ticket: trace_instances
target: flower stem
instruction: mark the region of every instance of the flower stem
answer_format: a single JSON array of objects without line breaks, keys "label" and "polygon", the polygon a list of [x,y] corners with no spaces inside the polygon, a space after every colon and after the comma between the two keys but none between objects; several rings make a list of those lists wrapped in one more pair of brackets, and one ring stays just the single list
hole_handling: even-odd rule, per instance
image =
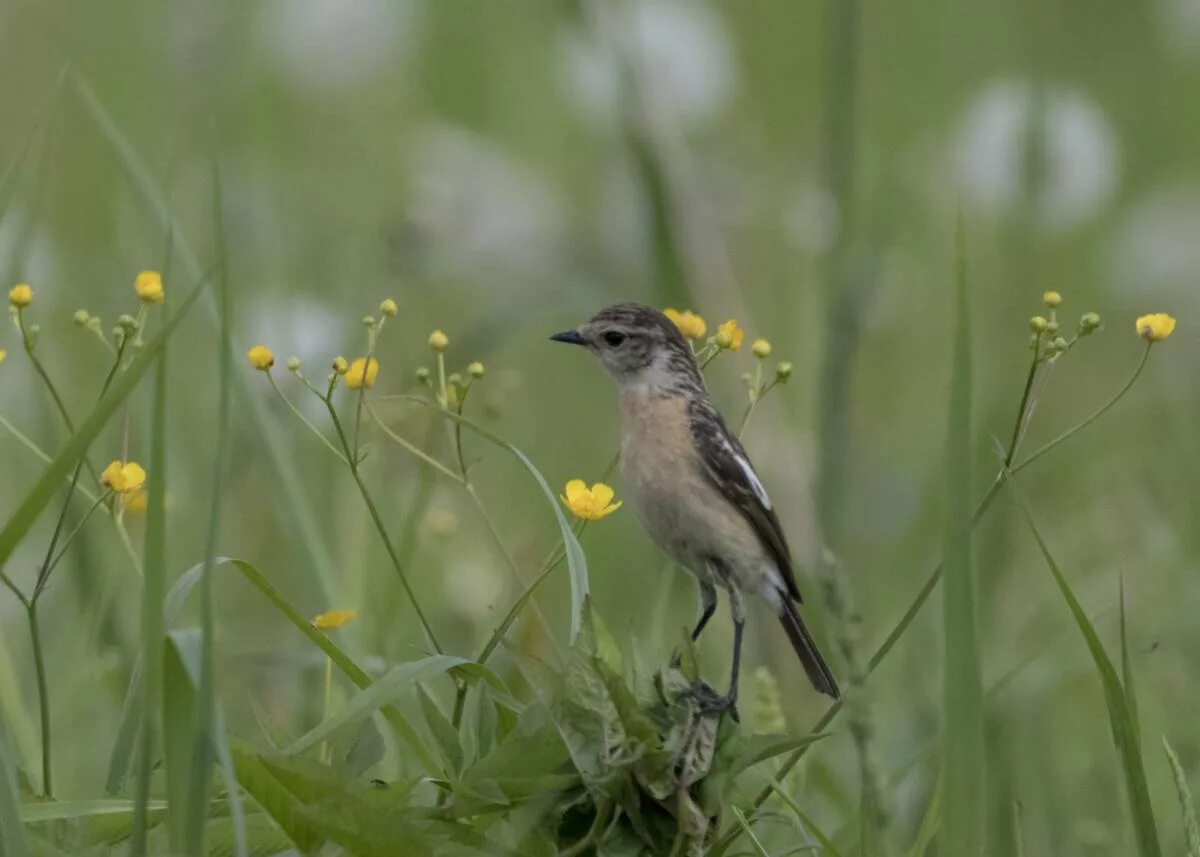
[{"label": "flower stem", "polygon": [[[329,717],[332,700],[332,673],[333,663],[332,659],[327,657],[324,679],[324,688],[323,709],[321,723]],[[331,748],[326,740],[322,740],[319,752],[323,764],[329,764],[331,759]]]},{"label": "flower stem", "polygon": [[353,457],[345,432],[330,397],[323,399],[332,421],[345,454],[348,466],[376,528],[379,533],[389,557],[405,591],[417,615],[419,621],[434,650],[439,654],[445,654],[429,622],[403,569],[396,551],[376,505],[360,473],[358,463]]},{"label": "flower stem", "polygon": [[372,406],[367,404],[367,412],[387,437],[436,470],[461,485],[465,484],[464,479],[458,474],[422,450],[414,444],[387,427],[374,410]]},{"label": "flower stem", "polygon": [[40,709],[40,720],[42,755],[42,776],[43,794],[48,799],[53,797],[52,770],[52,750],[48,682],[38,620],[37,602],[32,600],[27,603],[26,608],[34,658]]},{"label": "flower stem", "polygon": [[342,454],[314,424],[304,416],[301,412],[282,391],[278,386],[271,372],[265,373],[272,388],[278,396],[304,425],[309,428],[336,457],[344,463],[348,463],[346,458]]},{"label": "flower stem", "polygon": [[[1015,474],[1095,421],[1115,405],[1132,387],[1142,372],[1147,362],[1153,343],[1149,342],[1143,352],[1142,356],[1133,373],[1122,388],[1104,404],[1098,409],[1082,421],[1039,448],[1011,470]],[[1011,463],[1011,454],[1005,464]]]}]

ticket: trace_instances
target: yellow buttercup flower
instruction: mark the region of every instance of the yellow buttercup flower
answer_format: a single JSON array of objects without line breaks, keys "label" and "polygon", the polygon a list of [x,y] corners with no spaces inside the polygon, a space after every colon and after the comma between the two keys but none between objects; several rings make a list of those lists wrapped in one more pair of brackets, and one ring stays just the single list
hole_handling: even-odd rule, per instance
[{"label": "yellow buttercup flower", "polygon": [[348,388],[354,390],[364,387],[369,388],[373,386],[379,371],[378,361],[374,358],[370,358],[369,362],[364,358],[357,358],[351,362],[345,377],[345,382]]},{"label": "yellow buttercup flower", "polygon": [[17,284],[9,291],[9,301],[12,306],[19,309],[25,308],[31,304],[33,299],[33,292],[30,286],[26,284]]},{"label": "yellow buttercup flower", "polygon": [[739,351],[745,335],[743,330],[739,328],[735,319],[730,319],[718,327],[718,331],[715,337],[715,342],[720,348],[735,351]]},{"label": "yellow buttercup flower", "polygon": [[257,345],[249,349],[246,356],[253,367],[258,370],[263,371],[269,370],[274,364],[274,359],[273,354],[270,349],[263,345]]},{"label": "yellow buttercup flower", "polygon": [[128,494],[138,491],[145,484],[146,474],[143,468],[135,462],[125,462],[114,459],[101,475],[102,483],[113,491],[120,494]]},{"label": "yellow buttercup flower", "polygon": [[432,350],[439,353],[445,351],[449,344],[449,340],[446,334],[442,330],[438,329],[432,332],[429,337],[429,344]]},{"label": "yellow buttercup flower", "polygon": [[152,304],[161,304],[164,300],[164,291],[161,274],[157,271],[147,270],[139,273],[136,277],[134,287],[139,298],[143,303]]},{"label": "yellow buttercup flower", "polygon": [[1136,322],[1137,334],[1152,343],[1163,341],[1172,334],[1176,325],[1176,319],[1165,312],[1140,316]]},{"label": "yellow buttercup flower", "polygon": [[680,312],[671,307],[662,311],[676,326],[687,340],[694,340],[702,338],[707,330],[707,326],[703,318],[689,310]]},{"label": "yellow buttercup flower", "polygon": [[605,517],[620,508],[623,502],[611,503],[615,491],[605,483],[594,483],[589,490],[584,480],[574,479],[565,484],[565,495],[560,495],[563,502],[574,515],[582,519],[594,521]]},{"label": "yellow buttercup flower", "polygon": [[312,624],[317,628],[323,630],[335,630],[340,628],[347,623],[357,618],[358,615],[356,611],[335,609],[320,614],[314,617]]}]

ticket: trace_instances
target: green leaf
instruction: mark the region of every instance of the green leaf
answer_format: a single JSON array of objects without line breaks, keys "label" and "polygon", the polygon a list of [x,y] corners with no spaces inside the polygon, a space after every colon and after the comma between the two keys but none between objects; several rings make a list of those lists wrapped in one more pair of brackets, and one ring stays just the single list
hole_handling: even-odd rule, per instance
[{"label": "green leaf", "polygon": [[417,685],[418,698],[427,723],[440,747],[443,755],[447,762],[447,774],[457,775],[462,770],[463,760],[463,753],[457,732],[436,702],[428,693],[423,686]]},{"label": "green leaf", "polygon": [[1123,578],[1119,576],[1119,620],[1122,668],[1122,682],[1133,726],[1133,734],[1140,740],[1139,710],[1136,695],[1133,670],[1129,651]]},{"label": "green leaf", "polygon": [[[1102,684],[1113,738],[1122,767],[1140,857],[1161,857],[1161,850],[1138,737],[1135,730],[1135,719],[1115,668],[1095,630],[1037,528],[1030,511],[1009,472],[1008,485],[1036,541],[1040,551],[1085,641]],[[949,815],[950,807],[948,800],[945,817]]]},{"label": "green leaf", "polygon": [[1165,735],[1162,738],[1163,747],[1172,771],[1183,818],[1185,838],[1187,846],[1187,857],[1200,857],[1200,825],[1198,825],[1193,801],[1184,771],[1178,758]]},{"label": "green leaf", "polygon": [[[166,321],[157,336],[147,342],[141,351],[113,381],[107,393],[100,399],[57,457],[52,461],[0,531],[0,568],[8,560],[16,546],[25,536],[45,507],[54,496],[73,467],[81,460],[96,437],[131,393],[148,369],[161,355],[169,338],[187,315],[206,286],[206,279],[202,279],[191,291],[174,314]],[[151,469],[148,485],[152,497],[156,483],[161,481],[161,472]]]},{"label": "green leaf", "polygon": [[305,817],[302,804],[270,771],[260,758],[254,753],[235,745],[231,751],[239,783],[255,801],[274,821],[295,846],[304,854],[314,854],[324,842],[325,837]]},{"label": "green leaf", "polygon": [[946,808],[939,851],[963,857],[976,857],[982,850],[984,769],[982,699],[977,631],[974,575],[971,562],[971,342],[964,228],[960,211],[957,231],[955,277],[954,355],[948,420],[946,525],[943,567],[943,619],[945,661],[943,691],[945,742],[944,771],[946,786]]},{"label": "green leaf", "polygon": [[196,721],[198,715],[196,687],[199,668],[199,631],[192,630],[170,632],[164,644],[162,705],[163,739],[168,807],[168,823],[172,853],[183,853],[188,840],[188,813],[191,800],[191,772]]},{"label": "green leaf", "polygon": [[[167,368],[165,338],[171,330],[168,326],[159,334],[161,357],[156,371],[152,424],[152,438],[143,565],[142,636],[141,656],[143,661],[145,687],[140,698],[141,704],[135,799],[136,804],[130,854],[139,857],[146,854],[148,819],[147,806],[157,746],[158,726],[154,719],[164,685],[163,648],[166,538],[167,436],[166,421],[167,385]],[[132,364],[125,376],[119,376],[111,389],[116,390],[132,371]],[[187,305],[198,297],[202,286],[196,286]],[[143,352],[135,361],[145,359],[149,353]],[[183,310],[175,314],[174,320],[182,318]]]},{"label": "green leaf", "polygon": [[[91,800],[53,801],[22,804],[20,813],[22,822],[28,824],[52,821],[116,815],[132,817],[135,807],[134,801],[119,799],[95,799]],[[168,802],[161,800],[151,800],[147,806],[150,811],[166,810]]]},{"label": "green leaf", "polygon": [[386,674],[352,697],[344,705],[313,729],[287,747],[284,751],[288,755],[300,753],[316,745],[339,729],[358,723],[419,683],[457,668],[471,669],[476,666],[466,659],[447,655],[435,655],[417,661],[401,664],[389,670]]}]

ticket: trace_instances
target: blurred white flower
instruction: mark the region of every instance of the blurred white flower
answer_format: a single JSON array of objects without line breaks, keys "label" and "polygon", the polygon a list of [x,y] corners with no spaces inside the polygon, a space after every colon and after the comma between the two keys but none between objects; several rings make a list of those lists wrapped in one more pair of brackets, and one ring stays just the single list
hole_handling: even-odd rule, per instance
[{"label": "blurred white flower", "polygon": [[[711,7],[677,0],[649,0],[631,5],[626,28],[616,27],[621,49],[639,64],[640,81],[653,107],[668,107],[684,120],[697,122],[714,116],[728,104],[734,86],[735,72],[731,45],[722,19]],[[563,38],[561,53],[571,97],[593,118],[609,121],[615,115],[620,84],[615,58],[593,40],[574,31]],[[612,12],[614,23],[619,23],[616,11]]]},{"label": "blurred white flower", "polygon": [[1186,301],[1193,307],[1200,303],[1200,295],[1196,288],[1197,273],[1200,269],[1200,184],[1194,183],[1156,189],[1136,204],[1120,226],[1112,245],[1110,270],[1116,279],[1114,287],[1139,294],[1172,295],[1175,302]]},{"label": "blurred white flower", "polygon": [[497,146],[465,130],[448,126],[434,126],[421,133],[410,163],[413,178],[412,219],[431,243],[434,261],[456,272],[494,272],[498,269],[526,274],[547,268],[561,242],[565,212],[539,176],[507,157]]},{"label": "blurred white flower", "polygon": [[[1084,95],[1065,87],[1049,87],[1044,95],[1041,140],[1038,147],[1043,177],[1037,204],[1040,226],[1051,229],[1068,229],[1098,213],[1112,195],[1119,173],[1119,147],[1113,128],[1098,106]],[[969,107],[956,141],[954,157],[961,186],[968,201],[989,211],[1004,212],[1013,210],[1024,194],[1026,156],[1036,103],[1032,87],[1023,81],[1001,81],[988,86]]]},{"label": "blurred white flower", "polygon": [[448,564],[442,579],[448,601],[461,615],[472,621],[484,621],[490,616],[506,589],[505,580],[496,569],[495,564],[472,559],[459,559]]},{"label": "blurred white flower", "polygon": [[298,88],[321,91],[341,90],[380,70],[393,55],[404,50],[410,42],[409,35],[414,23],[415,4],[391,2],[387,0],[272,0],[259,6],[259,30],[267,52],[280,63]]}]

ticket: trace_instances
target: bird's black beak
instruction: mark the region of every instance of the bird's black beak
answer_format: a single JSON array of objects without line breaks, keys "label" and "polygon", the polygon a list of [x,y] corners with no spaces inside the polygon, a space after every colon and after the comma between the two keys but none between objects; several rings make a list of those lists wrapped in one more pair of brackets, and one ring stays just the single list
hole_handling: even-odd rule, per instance
[{"label": "bird's black beak", "polygon": [[578,331],[572,330],[551,335],[550,339],[554,341],[577,345],[585,345],[585,340]]}]

